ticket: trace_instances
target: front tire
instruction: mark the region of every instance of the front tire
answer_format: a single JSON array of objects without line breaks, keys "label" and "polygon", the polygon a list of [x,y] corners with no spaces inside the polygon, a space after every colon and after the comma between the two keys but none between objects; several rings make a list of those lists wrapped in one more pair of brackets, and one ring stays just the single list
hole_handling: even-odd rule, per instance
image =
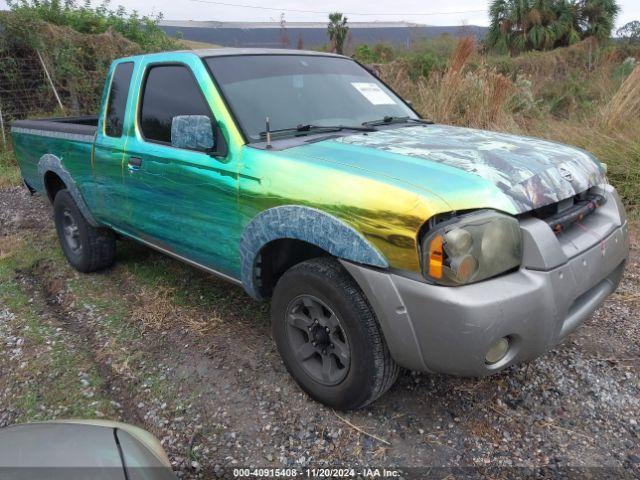
[{"label": "front tire", "polygon": [[332,258],[315,258],[296,265],[286,272],[276,285],[271,306],[273,336],[286,368],[303,390],[316,400],[328,406],[343,410],[362,408],[376,400],[392,386],[398,376],[399,368],[392,359],[374,312],[360,288],[338,261]]},{"label": "front tire", "polygon": [[83,216],[69,192],[65,189],[59,191],[54,198],[54,220],[60,244],[67,260],[77,271],[87,273],[103,269],[113,264],[115,260],[115,233],[107,228],[96,228],[89,224]]}]

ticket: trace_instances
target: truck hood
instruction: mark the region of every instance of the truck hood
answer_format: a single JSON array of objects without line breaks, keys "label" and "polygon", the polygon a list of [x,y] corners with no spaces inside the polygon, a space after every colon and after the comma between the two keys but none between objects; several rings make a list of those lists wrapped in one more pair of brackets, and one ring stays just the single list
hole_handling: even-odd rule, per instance
[{"label": "truck hood", "polygon": [[[503,209],[515,214],[525,212],[569,198],[605,181],[604,167],[589,153],[580,149],[544,140],[479,130],[441,125],[419,125],[421,126],[395,128],[337,138],[305,146],[306,154],[332,161],[344,163],[418,186],[435,193],[456,209],[484,207],[490,205],[504,205]],[[496,197],[500,200],[487,201],[487,196]],[[466,197],[465,205],[461,205],[460,196]]]}]

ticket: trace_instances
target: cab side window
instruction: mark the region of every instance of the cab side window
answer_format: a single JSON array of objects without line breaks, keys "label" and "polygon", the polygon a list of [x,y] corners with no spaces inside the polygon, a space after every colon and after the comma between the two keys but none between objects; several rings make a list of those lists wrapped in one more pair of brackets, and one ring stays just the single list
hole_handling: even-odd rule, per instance
[{"label": "cab side window", "polygon": [[112,137],[122,137],[125,112],[130,86],[134,66],[133,62],[119,63],[114,71],[107,103],[105,122],[105,135]]},{"label": "cab side window", "polygon": [[214,119],[201,91],[193,76],[187,67],[180,65],[158,65],[150,68],[145,82],[139,119],[142,134],[146,140],[171,145],[172,141],[172,122],[175,117],[184,116],[207,116],[213,125]]}]

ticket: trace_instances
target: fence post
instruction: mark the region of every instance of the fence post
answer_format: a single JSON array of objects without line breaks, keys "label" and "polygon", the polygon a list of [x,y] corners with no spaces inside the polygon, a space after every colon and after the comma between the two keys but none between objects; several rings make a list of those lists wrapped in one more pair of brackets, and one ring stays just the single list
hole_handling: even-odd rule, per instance
[{"label": "fence post", "polygon": [[0,104],[0,130],[2,137],[3,147],[6,151],[7,146],[5,130],[3,117],[2,114],[2,109]]},{"label": "fence post", "polygon": [[64,111],[64,108],[60,98],[47,68],[43,58],[40,53],[39,50],[35,50],[39,58],[41,64],[43,68],[49,83],[52,89],[56,99],[59,105],[61,110]]}]

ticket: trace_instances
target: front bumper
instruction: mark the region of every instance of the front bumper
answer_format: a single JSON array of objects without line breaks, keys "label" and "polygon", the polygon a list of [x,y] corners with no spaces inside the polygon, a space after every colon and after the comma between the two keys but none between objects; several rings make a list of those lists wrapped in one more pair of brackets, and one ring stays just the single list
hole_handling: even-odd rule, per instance
[{"label": "front bumper", "polygon": [[[521,221],[524,240],[523,266],[516,272],[475,284],[459,287],[436,286],[384,271],[377,270],[347,262],[342,262],[361,287],[375,310],[393,358],[402,366],[412,370],[437,372],[468,376],[485,376],[515,363],[533,358],[549,350],[590,316],[617,287],[622,277],[629,250],[628,226],[621,203],[614,189],[606,185],[603,189],[608,201],[579,225],[557,237],[543,220],[528,218]],[[498,363],[486,364],[485,357],[491,345],[501,337],[508,337],[511,343],[507,353]]]}]

